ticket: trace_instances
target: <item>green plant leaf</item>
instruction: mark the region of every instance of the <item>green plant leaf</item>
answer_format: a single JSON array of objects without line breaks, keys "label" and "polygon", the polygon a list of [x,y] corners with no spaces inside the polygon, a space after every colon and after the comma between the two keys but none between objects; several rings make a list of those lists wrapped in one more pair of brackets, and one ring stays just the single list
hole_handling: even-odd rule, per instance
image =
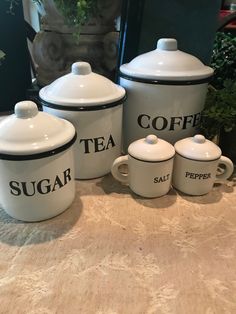
[{"label": "green plant leaf", "polygon": [[219,90],[215,90],[210,87],[206,98],[205,108],[202,113],[201,128],[202,133],[206,135],[210,139],[214,138],[214,136],[219,135],[221,129],[225,129],[225,132],[229,132],[233,130],[236,126],[236,82],[231,80],[227,80],[223,82],[223,88]]},{"label": "green plant leaf", "polygon": [[0,60],[4,58],[5,57],[5,53],[1,50],[0,51]]},{"label": "green plant leaf", "polygon": [[76,30],[76,34],[75,34],[77,38],[79,37],[81,26],[88,21],[88,19],[96,13],[97,9],[97,0],[54,0],[55,3],[58,9],[61,13],[65,19],[65,21],[69,26],[73,26]]},{"label": "green plant leaf", "polygon": [[216,88],[219,89],[223,88],[224,81],[228,79],[236,80],[236,38],[234,34],[222,32],[217,32],[215,38],[212,57],[211,61],[211,65],[215,71],[214,77],[212,81],[212,85]]}]

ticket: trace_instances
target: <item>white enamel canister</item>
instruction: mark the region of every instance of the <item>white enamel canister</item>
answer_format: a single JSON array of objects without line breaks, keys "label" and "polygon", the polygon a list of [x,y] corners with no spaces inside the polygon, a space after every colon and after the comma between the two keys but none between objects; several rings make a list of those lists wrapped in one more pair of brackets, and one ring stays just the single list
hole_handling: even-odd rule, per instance
[{"label": "white enamel canister", "polygon": [[127,95],[127,99],[124,106],[124,150],[126,151],[129,144],[135,140],[146,136],[151,133],[173,144],[178,140],[196,134],[200,120],[200,116],[204,105],[208,82],[213,74],[213,69],[203,64],[200,60],[193,56],[177,49],[177,40],[170,38],[163,38],[158,41],[156,50],[140,55],[127,64],[123,64],[120,68],[120,84],[126,89]]},{"label": "white enamel canister", "polygon": [[[167,194],[171,186],[173,162],[175,151],[173,146],[169,143],[161,139],[159,139],[154,135],[148,135],[147,137],[135,141],[129,145],[128,151],[128,155],[124,156],[121,156],[114,161],[112,168],[112,175],[118,180],[129,185],[132,191],[141,196],[149,198],[158,197]],[[122,165],[128,165],[128,174],[124,174],[119,170]]]},{"label": "white enamel canister", "polygon": [[75,129],[71,123],[65,120],[38,111],[36,104],[30,101],[24,101],[16,104],[15,109],[15,113],[6,118],[1,121],[0,126],[0,207],[4,209],[11,217],[25,221],[41,221],[55,216],[61,213],[70,206],[75,196],[75,185],[74,156],[73,147],[76,137]]},{"label": "white enamel canister", "polygon": [[[224,180],[230,177],[233,172],[234,168],[232,161],[228,158],[221,155],[221,150],[217,145],[207,139],[201,134],[194,135],[196,136],[183,139],[175,143],[176,154],[174,159],[173,182],[173,186],[177,189],[189,195],[202,195],[208,193],[212,188],[214,183],[218,180]],[[217,174],[219,165],[224,165],[224,171],[223,169]]]},{"label": "white enamel canister", "polygon": [[90,65],[85,62],[77,62],[72,65],[71,73],[61,77],[49,85],[40,90],[40,97],[42,101],[43,110],[59,117],[64,118],[72,122],[76,129],[77,133],[77,138],[75,146],[75,166],[77,179],[88,179],[100,177],[110,172],[111,166],[114,160],[120,155],[121,151],[122,117],[125,92],[124,88],[115,84],[111,81],[103,76],[92,72]]}]

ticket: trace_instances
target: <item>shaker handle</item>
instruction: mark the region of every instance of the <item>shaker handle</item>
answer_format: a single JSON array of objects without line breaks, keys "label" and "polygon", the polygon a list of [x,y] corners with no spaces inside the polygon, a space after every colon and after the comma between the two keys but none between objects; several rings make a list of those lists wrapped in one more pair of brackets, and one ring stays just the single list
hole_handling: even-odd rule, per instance
[{"label": "shaker handle", "polygon": [[128,155],[124,156],[121,156],[116,159],[115,160],[112,166],[111,171],[112,174],[114,178],[123,183],[128,183],[128,174],[121,173],[119,169],[120,166],[123,165],[128,165]]},{"label": "shaker handle", "polygon": [[226,168],[224,169],[223,173],[222,173],[218,175],[216,175],[216,179],[219,180],[225,180],[229,178],[232,174],[234,170],[234,166],[232,161],[228,158],[224,156],[221,156],[219,160],[218,166],[222,164],[223,166],[224,164]]}]

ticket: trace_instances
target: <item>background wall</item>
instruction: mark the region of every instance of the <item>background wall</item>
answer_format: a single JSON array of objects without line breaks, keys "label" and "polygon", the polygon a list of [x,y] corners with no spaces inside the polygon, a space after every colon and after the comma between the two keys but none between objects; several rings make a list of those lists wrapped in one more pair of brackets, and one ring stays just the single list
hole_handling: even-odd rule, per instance
[{"label": "background wall", "polygon": [[221,4],[221,0],[212,0],[208,1],[204,0],[191,1],[187,0],[171,0],[165,1],[155,0],[146,0],[144,8],[142,30],[141,29],[139,51],[141,53],[145,51],[154,49],[156,45],[156,39],[163,37],[173,37],[178,40],[179,48],[196,56],[201,59],[205,63],[209,63],[212,51],[213,42],[218,20],[219,12]]},{"label": "background wall", "polygon": [[195,1],[187,0],[170,0],[166,1],[160,0],[123,0],[123,15],[127,18],[122,20],[121,49],[119,64],[126,63],[139,54],[155,49],[157,40],[162,37],[172,37],[177,39],[179,44],[179,48],[200,58],[204,63],[209,64],[211,55],[213,43],[217,26],[221,4],[221,0],[199,0]]},{"label": "background wall", "polygon": [[14,8],[14,14],[9,14],[9,2],[5,1],[0,1],[0,49],[6,53],[6,56],[0,67],[0,84],[1,88],[0,97],[0,112],[8,111],[13,109],[16,102],[25,99],[27,89],[31,84],[30,66],[29,59],[23,13],[21,0]]}]

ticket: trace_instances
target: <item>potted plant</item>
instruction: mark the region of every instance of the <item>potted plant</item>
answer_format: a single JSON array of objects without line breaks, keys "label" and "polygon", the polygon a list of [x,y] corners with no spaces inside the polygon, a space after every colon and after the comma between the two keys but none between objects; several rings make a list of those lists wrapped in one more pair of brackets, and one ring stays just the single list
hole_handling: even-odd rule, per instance
[{"label": "potted plant", "polygon": [[222,150],[223,154],[231,158],[236,163],[236,99],[236,61],[235,57],[236,53],[236,37],[229,33],[218,32],[216,36],[211,64],[215,71],[214,77],[209,88],[204,109],[202,114],[201,131],[206,137],[212,140],[215,140]]},{"label": "potted plant", "polygon": [[[65,20],[66,24],[71,27],[74,27],[75,31],[75,35],[78,37],[80,33],[81,27],[84,23],[88,21],[88,18],[96,12],[97,8],[97,0],[70,0],[72,1],[64,0],[55,0],[53,1],[60,14],[62,15]],[[38,5],[39,11],[39,12],[43,12],[44,10],[44,4],[45,4],[47,0],[31,0],[34,2]]]},{"label": "potted plant", "polygon": [[[65,0],[53,0],[56,7],[64,18],[68,26],[75,27],[76,31],[75,32],[78,36],[80,31],[81,25],[85,23],[91,15],[97,11],[97,0],[69,0],[71,1]],[[36,4],[40,13],[43,14],[45,13],[44,8],[44,4],[49,0],[31,0]],[[14,15],[14,9],[18,4],[20,0],[8,0],[9,4],[9,8],[8,12]]]}]

